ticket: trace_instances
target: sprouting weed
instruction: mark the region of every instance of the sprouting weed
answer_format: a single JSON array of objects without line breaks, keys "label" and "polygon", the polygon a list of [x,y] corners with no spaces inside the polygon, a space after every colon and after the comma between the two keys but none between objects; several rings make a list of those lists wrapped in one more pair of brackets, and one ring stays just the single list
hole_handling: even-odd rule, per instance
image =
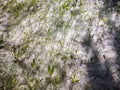
[{"label": "sprouting weed", "polygon": [[57,87],[60,83],[60,79],[58,75],[56,75],[53,79],[53,84]]},{"label": "sprouting weed", "polygon": [[72,78],[71,76],[71,82],[74,83],[79,82],[79,81],[76,76],[76,74],[73,74]]},{"label": "sprouting weed", "polygon": [[43,80],[43,79],[44,78],[40,79],[35,78],[34,80],[35,82],[33,86],[33,90],[37,90],[37,89]]},{"label": "sprouting weed", "polygon": [[17,84],[17,79],[15,75],[12,80],[12,84],[14,88],[15,88]]},{"label": "sprouting weed", "polygon": [[30,76],[29,72],[25,72],[24,81],[25,79],[26,84],[29,88],[29,90],[37,90],[37,89],[42,82],[43,78],[41,79],[36,78],[34,77],[30,77]]},{"label": "sprouting weed", "polygon": [[53,66],[49,65],[48,68],[48,72],[51,78],[52,74],[53,76],[54,70],[55,68]]},{"label": "sprouting weed", "polygon": [[31,63],[31,67],[34,69],[36,69],[36,59],[35,57]]},{"label": "sprouting weed", "polygon": [[71,16],[75,16],[80,14],[80,10],[78,9],[74,9],[76,10],[71,10]]},{"label": "sprouting weed", "polygon": [[63,47],[63,43],[62,40],[59,40],[58,43],[60,46],[61,47]]}]

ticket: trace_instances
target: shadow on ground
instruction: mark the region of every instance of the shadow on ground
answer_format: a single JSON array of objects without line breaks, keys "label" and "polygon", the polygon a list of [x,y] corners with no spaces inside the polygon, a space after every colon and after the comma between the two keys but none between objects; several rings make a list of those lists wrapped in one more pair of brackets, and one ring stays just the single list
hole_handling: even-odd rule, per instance
[{"label": "shadow on ground", "polygon": [[[107,33],[114,38],[109,37],[110,40],[113,44],[112,49],[113,47],[113,51],[116,53],[116,57],[110,58],[106,58],[106,53],[101,56],[98,50],[95,46],[91,46],[94,45],[95,43],[91,40],[89,41],[92,45],[86,46],[89,47],[89,50],[87,50],[87,53],[90,49],[92,52],[93,57],[91,57],[91,63],[87,63],[87,69],[89,76],[89,81],[90,79],[89,83],[90,85],[85,89],[88,90],[120,90],[120,85],[119,87],[120,81],[120,27],[115,25],[117,24],[113,21],[109,20],[107,22],[107,26],[110,27]],[[119,0],[111,0],[113,1],[111,5],[110,2],[106,2],[106,0],[103,1],[105,1],[104,4],[105,5],[103,9],[101,10],[100,14],[104,12],[104,10],[108,10],[107,14],[108,14],[114,11],[114,12],[118,14],[119,12],[116,11],[114,7],[118,7],[116,5]],[[101,64],[101,59],[104,59],[104,62],[102,63]],[[111,55],[112,57],[112,52]],[[109,51],[108,52],[109,54]]]}]

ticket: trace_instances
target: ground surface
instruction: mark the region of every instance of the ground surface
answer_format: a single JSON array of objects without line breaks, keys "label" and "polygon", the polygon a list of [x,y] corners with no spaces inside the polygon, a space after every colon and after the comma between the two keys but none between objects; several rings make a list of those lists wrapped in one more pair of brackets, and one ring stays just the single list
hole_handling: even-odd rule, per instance
[{"label": "ground surface", "polygon": [[7,1],[2,0],[0,3],[0,86],[1,90],[63,90],[120,90],[120,37],[120,17],[119,10],[114,7],[110,2],[108,3],[103,0],[50,0],[5,0]]}]

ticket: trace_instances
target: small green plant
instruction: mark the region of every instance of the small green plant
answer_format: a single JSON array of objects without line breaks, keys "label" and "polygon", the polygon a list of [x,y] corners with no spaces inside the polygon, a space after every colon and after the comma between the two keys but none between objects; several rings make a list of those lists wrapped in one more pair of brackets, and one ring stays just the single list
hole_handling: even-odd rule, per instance
[{"label": "small green plant", "polygon": [[79,81],[76,76],[76,74],[73,74],[72,78],[71,76],[71,81],[72,83],[76,83],[79,82]]},{"label": "small green plant", "polygon": [[33,86],[33,90],[37,90],[43,79],[44,78],[40,79],[35,78],[34,80],[35,82]]},{"label": "small green plant", "polygon": [[29,90],[37,90],[37,89],[41,83],[43,79],[39,79],[30,77],[30,76],[29,72],[25,72],[26,76],[25,74],[24,79],[25,80],[27,87],[28,85]]},{"label": "small green plant", "polygon": [[57,87],[60,83],[60,79],[58,75],[56,75],[53,79],[53,84]]},{"label": "small green plant", "polygon": [[[54,90],[58,90],[59,87],[59,84],[60,84],[60,77],[57,75],[53,77],[48,77],[46,79],[47,82],[46,81],[47,85],[51,85],[54,86],[55,89]],[[52,90],[53,90],[53,89]]]},{"label": "small green plant", "polygon": [[64,21],[60,19],[61,20],[57,20],[55,23],[56,27],[58,28],[62,28],[64,24]]},{"label": "small green plant", "polygon": [[33,59],[33,61],[31,63],[31,67],[35,70],[37,67],[36,63],[37,59],[37,57],[36,55]]},{"label": "small green plant", "polygon": [[51,65],[49,65],[48,68],[48,72],[50,76],[50,78],[53,74],[55,68]]},{"label": "small green plant", "polygon": [[75,16],[80,14],[80,10],[78,9],[74,9],[76,10],[71,10],[71,16]]},{"label": "small green plant", "polygon": [[17,45],[15,45],[12,47],[12,51],[13,55],[17,62],[19,60],[23,61],[25,59],[21,60],[21,57],[25,54],[27,54],[27,50],[29,49],[29,43],[32,42],[32,41],[29,36],[32,35],[31,34],[30,32],[30,35],[29,34],[25,34],[25,36],[22,40],[21,44]]},{"label": "small green plant", "polygon": [[29,46],[28,44],[24,44],[24,45],[19,46],[21,47],[13,46],[12,48],[14,57],[16,58],[14,59],[17,59],[22,56],[22,55],[26,53],[26,51]]},{"label": "small green plant", "polygon": [[30,76],[29,72],[25,71],[24,70],[25,76],[23,76],[25,81],[25,84],[28,86],[29,90],[34,90],[32,89],[33,87],[33,81],[32,83],[33,79],[30,78]]},{"label": "small green plant", "polygon": [[14,88],[15,88],[17,84],[17,79],[15,75],[12,80],[13,89]]},{"label": "small green plant", "polygon": [[[11,90],[15,90],[15,89],[17,85],[17,80],[15,75],[12,75],[3,79],[6,81],[2,81],[3,87],[2,85],[1,90]],[[3,88],[4,88],[5,89],[3,89]]]},{"label": "small green plant", "polygon": [[59,40],[58,43],[60,47],[60,50],[62,46],[63,48],[63,44],[64,44],[62,40]]},{"label": "small green plant", "polygon": [[31,63],[31,67],[34,69],[36,69],[36,65],[35,60],[34,58],[33,61]]},{"label": "small green plant", "polygon": [[66,10],[69,8],[69,4],[65,2],[62,7],[65,11]]},{"label": "small green plant", "polygon": [[69,56],[67,54],[63,54],[62,56],[62,60],[66,60],[65,61],[69,59]]}]

